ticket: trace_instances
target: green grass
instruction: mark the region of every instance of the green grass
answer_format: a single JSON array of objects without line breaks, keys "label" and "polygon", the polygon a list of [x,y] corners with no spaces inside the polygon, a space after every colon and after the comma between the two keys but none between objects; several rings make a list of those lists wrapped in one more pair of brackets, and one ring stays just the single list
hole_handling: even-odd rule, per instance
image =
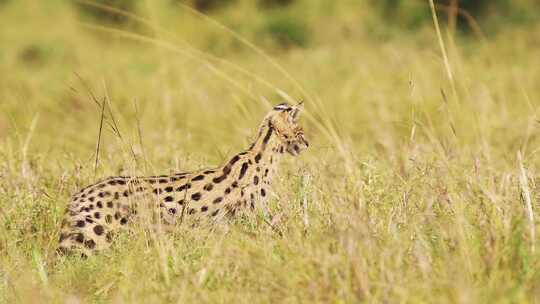
[{"label": "green grass", "polygon": [[[431,26],[401,35],[372,36],[360,22],[370,11],[353,7],[354,0],[333,6],[322,0],[297,4],[315,35],[307,48],[263,48],[289,74],[290,78],[259,54],[235,39],[231,34],[181,8],[164,9],[165,3],[143,2],[145,19],[171,33],[138,27],[137,32],[172,45],[131,40],[81,25],[80,17],[62,1],[11,1],[0,8],[0,36],[0,237],[0,303],[82,302],[175,303],[388,302],[494,303],[540,302],[540,244],[532,239],[523,194],[530,194],[537,237],[540,206],[538,112],[540,92],[539,26],[507,29],[486,41],[448,37],[442,30],[455,83],[455,92],[449,82],[435,31]],[[55,257],[61,217],[72,192],[105,176],[121,174],[159,174],[216,165],[248,145],[269,105],[283,101],[275,87],[295,98],[306,98],[303,122],[311,147],[302,156],[285,160],[275,184],[276,195],[269,205],[276,233],[259,214],[211,227],[179,227],[172,233],[156,233],[140,228],[119,237],[113,249],[86,260]],[[230,7],[217,17],[246,38],[256,42],[262,15],[245,0],[240,7]],[[111,131],[112,118],[107,107],[98,168],[93,170],[101,110],[88,94],[107,100],[122,137]],[[199,54],[187,55],[189,47],[206,47],[235,65],[227,65]],[[266,81],[266,84],[238,70],[239,66]],[[238,16],[245,16],[245,22],[238,26]],[[517,151],[523,154],[523,163],[518,162]]]}]

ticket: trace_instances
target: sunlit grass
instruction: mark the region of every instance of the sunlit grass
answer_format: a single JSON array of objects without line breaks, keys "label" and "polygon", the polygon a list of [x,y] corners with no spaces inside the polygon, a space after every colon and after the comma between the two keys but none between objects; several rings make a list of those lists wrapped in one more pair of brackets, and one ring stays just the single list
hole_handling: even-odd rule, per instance
[{"label": "sunlit grass", "polygon": [[[529,196],[534,217],[539,207],[537,168],[539,161],[538,114],[540,59],[536,51],[538,28],[509,30],[492,39],[480,42],[455,37],[455,45],[448,44],[448,63],[452,69],[455,91],[450,84],[436,33],[431,27],[381,42],[351,24],[367,12],[335,7],[332,14],[342,14],[342,22],[322,27],[310,47],[282,50],[266,45],[257,50],[235,39],[231,32],[183,10],[173,11],[151,1],[141,17],[153,27],[127,35],[126,30],[97,30],[60,1],[45,5],[34,2],[10,4],[0,12],[0,18],[10,27],[0,27],[0,276],[0,302],[164,302],[359,302],[538,302],[540,286],[538,243],[533,240],[525,197]],[[131,233],[120,235],[113,249],[83,261],[76,257],[58,258],[54,255],[62,215],[70,194],[102,177],[119,174],[160,174],[217,165],[235,152],[248,146],[268,106],[286,99],[304,99],[308,115],[302,120],[312,146],[300,158],[286,160],[277,181],[268,219],[259,214],[212,227],[182,228],[168,234],[137,228]],[[108,98],[110,105],[102,133],[99,164],[94,168],[101,109],[92,99],[91,92],[99,102]],[[223,21],[242,13],[255,24],[261,15],[245,4],[241,12],[224,12]],[[318,3],[306,11],[311,20],[326,20],[324,3]],[[121,137],[108,126],[113,113]],[[240,36],[254,42],[252,32],[239,30]],[[211,48],[207,45],[217,36],[219,42]],[[443,26],[440,38],[448,39]]]}]

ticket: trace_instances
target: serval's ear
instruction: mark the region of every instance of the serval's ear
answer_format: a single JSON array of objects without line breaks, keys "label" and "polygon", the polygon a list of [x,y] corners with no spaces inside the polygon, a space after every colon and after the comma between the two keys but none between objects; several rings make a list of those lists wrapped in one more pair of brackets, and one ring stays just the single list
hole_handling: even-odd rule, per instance
[{"label": "serval's ear", "polygon": [[290,115],[292,116],[293,120],[297,120],[301,111],[303,111],[304,105],[303,107],[304,102],[302,101],[296,105],[292,107],[291,113]]},{"label": "serval's ear", "polygon": [[293,108],[288,104],[286,103],[282,103],[277,105],[272,109],[276,110],[281,111],[289,111]]}]

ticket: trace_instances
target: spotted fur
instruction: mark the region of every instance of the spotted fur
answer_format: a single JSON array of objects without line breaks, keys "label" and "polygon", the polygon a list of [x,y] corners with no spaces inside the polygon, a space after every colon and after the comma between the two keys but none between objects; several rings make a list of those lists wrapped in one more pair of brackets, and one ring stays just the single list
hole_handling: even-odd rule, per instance
[{"label": "spotted fur", "polygon": [[308,143],[304,137],[303,130],[297,123],[300,107],[281,104],[274,107],[265,117],[260,126],[257,137],[249,149],[233,156],[222,166],[214,169],[157,176],[141,177],[119,176],[111,177],[82,189],[72,197],[62,222],[59,244],[59,253],[77,251],[84,255],[108,248],[114,239],[114,234],[120,229],[129,227],[131,223],[143,218],[142,213],[155,215],[165,224],[174,224],[185,217],[218,219],[226,215],[233,216],[242,208],[253,209],[259,204],[266,202],[273,175],[284,152],[295,156],[308,147]]}]

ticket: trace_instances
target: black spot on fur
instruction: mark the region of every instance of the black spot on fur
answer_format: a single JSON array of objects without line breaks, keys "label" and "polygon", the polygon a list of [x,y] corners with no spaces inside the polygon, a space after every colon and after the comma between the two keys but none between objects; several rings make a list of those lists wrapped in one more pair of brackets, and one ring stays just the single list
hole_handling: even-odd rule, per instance
[{"label": "black spot on fur", "polygon": [[266,145],[270,139],[271,135],[272,135],[273,129],[269,121],[268,130],[264,138],[263,139],[263,143]]},{"label": "black spot on fur", "polygon": [[114,192],[114,199],[117,200],[118,200],[120,195],[119,194],[118,192]]},{"label": "black spot on fur", "polygon": [[260,160],[262,156],[261,157],[261,153],[258,153],[255,157],[255,162],[258,163],[259,163]]},{"label": "black spot on fur", "polygon": [[65,240],[66,238],[67,240],[68,234],[64,233],[61,233],[59,238],[59,242],[61,242]]},{"label": "black spot on fur", "polygon": [[236,162],[240,160],[240,155],[236,155],[229,161],[228,165],[231,166],[233,166]]},{"label": "black spot on fur", "polygon": [[264,176],[265,177],[267,177],[269,172],[269,169],[265,169]]},{"label": "black spot on fur", "polygon": [[124,198],[125,197],[128,197],[129,195],[129,191],[127,190],[126,189],[123,193]]},{"label": "black spot on fur", "polygon": [[127,218],[123,217],[125,218],[123,218],[120,220],[120,224],[123,225],[127,224],[127,220],[128,222]]},{"label": "black spot on fur", "polygon": [[81,233],[75,233],[77,234],[73,234],[73,238],[76,242],[81,243],[85,242],[84,241],[84,235]]},{"label": "black spot on fur", "polygon": [[185,201],[182,199],[177,202],[179,205],[184,205]]},{"label": "black spot on fur", "polygon": [[198,193],[194,193],[191,197],[192,200],[197,201],[202,197],[201,193],[197,192]]},{"label": "black spot on fur", "polygon": [[214,199],[213,203],[216,204],[217,204],[223,201],[223,197],[216,197],[218,198]]},{"label": "black spot on fur", "polygon": [[188,211],[188,214],[193,214],[197,211],[193,208],[190,208]]},{"label": "black spot on fur", "polygon": [[191,180],[195,181],[199,181],[204,179],[206,177],[203,175],[199,175],[195,177]]},{"label": "black spot on fur", "polygon": [[85,226],[85,221],[81,220],[78,220],[75,225],[77,227],[81,228]]},{"label": "black spot on fur", "polygon": [[98,225],[94,226],[93,230],[96,235],[98,235],[98,236],[103,234],[104,232],[104,227],[101,225]]},{"label": "black spot on fur", "polygon": [[224,192],[226,196],[227,195],[230,194],[231,190],[231,188],[227,187]]},{"label": "black spot on fur", "polygon": [[247,171],[248,167],[248,163],[243,163],[240,171],[239,178],[238,178],[239,180],[242,179]]},{"label": "black spot on fur", "polygon": [[168,179],[159,179],[159,183],[167,183],[168,181]]},{"label": "black spot on fur", "polygon": [[187,183],[187,184],[182,185],[177,188],[176,189],[177,192],[181,192],[187,189],[190,189],[191,188],[191,184]]},{"label": "black spot on fur", "polygon": [[96,219],[100,219],[100,215],[101,216],[99,212],[95,212],[94,215],[94,216]]},{"label": "black spot on fur", "polygon": [[87,240],[84,242],[84,246],[89,249],[94,249],[96,245],[96,244],[93,240],[89,239],[91,240]]},{"label": "black spot on fur", "polygon": [[213,184],[211,183],[209,183],[205,185],[203,189],[206,191],[211,191],[213,188]]},{"label": "black spot on fur", "polygon": [[163,191],[159,188],[154,188],[152,192],[157,195],[161,193]]},{"label": "black spot on fur", "polygon": [[115,220],[119,220],[121,218],[121,214],[118,212],[117,211],[114,215]]},{"label": "black spot on fur", "polygon": [[113,186],[117,184],[118,183],[114,180],[112,180],[107,183],[112,186]]},{"label": "black spot on fur", "polygon": [[89,200],[90,202],[94,202],[95,198],[96,197],[89,197]]},{"label": "black spot on fur", "polygon": [[97,207],[99,208],[103,208],[103,203],[100,201],[99,200],[96,204]]},{"label": "black spot on fur", "polygon": [[215,183],[219,183],[226,179],[227,175],[225,174],[223,174],[219,176],[212,179],[213,182]]},{"label": "black spot on fur", "polygon": [[167,202],[171,202],[175,200],[174,199],[172,196],[168,196],[163,199]]},{"label": "black spot on fur", "polygon": [[206,212],[208,209],[208,207],[206,206],[202,206],[201,208],[201,212]]},{"label": "black spot on fur", "polygon": [[215,172],[215,170],[207,170],[202,173],[206,174],[210,174]]},{"label": "black spot on fur", "polygon": [[238,183],[239,182],[235,181],[230,185],[234,188],[237,188],[238,187]]},{"label": "black spot on fur", "polygon": [[176,215],[177,210],[174,208],[170,208],[168,211],[169,213],[174,215],[175,213]]},{"label": "black spot on fur", "polygon": [[258,176],[254,176],[254,177],[253,181],[254,185],[258,185],[259,181],[259,177]]},{"label": "black spot on fur", "polygon": [[167,192],[172,192],[173,191],[173,187],[172,186],[168,186],[163,189]]},{"label": "black spot on fur", "polygon": [[216,216],[218,214],[220,209],[215,210],[214,212],[212,212],[211,216]]},{"label": "black spot on fur", "polygon": [[261,188],[260,193],[261,191],[261,196],[265,197],[266,195],[266,190],[263,188]]},{"label": "black spot on fur", "polygon": [[107,203],[107,207],[109,208],[113,208],[113,203],[114,202],[110,201],[108,202]]},{"label": "black spot on fur", "polygon": [[116,182],[120,185],[124,185],[127,183],[123,180],[119,180]]}]

